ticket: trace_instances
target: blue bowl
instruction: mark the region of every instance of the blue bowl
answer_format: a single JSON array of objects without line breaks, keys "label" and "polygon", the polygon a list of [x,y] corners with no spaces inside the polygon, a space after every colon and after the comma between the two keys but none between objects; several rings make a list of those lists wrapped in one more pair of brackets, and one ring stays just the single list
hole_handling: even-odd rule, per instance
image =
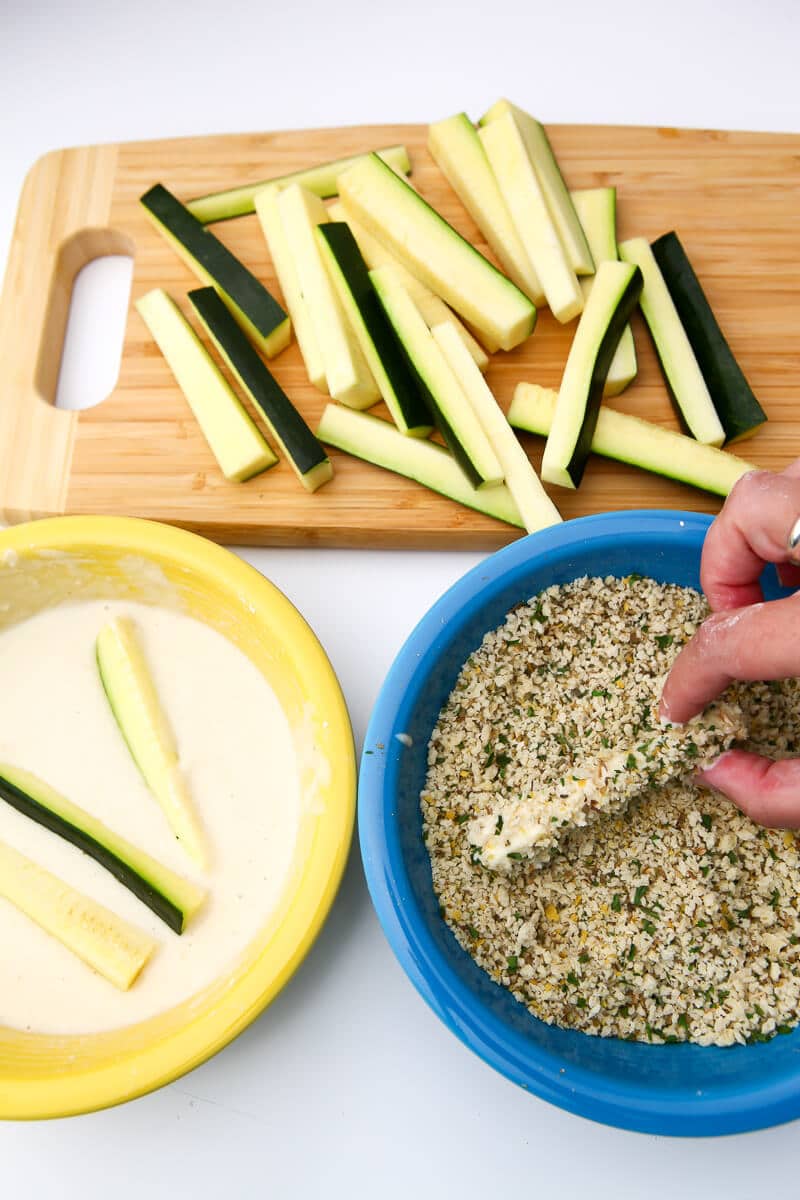
[{"label": "blue bowl", "polygon": [[[359,835],[369,890],[384,932],[410,980],[447,1027],[489,1064],[516,1083],[568,1111],[621,1128],[663,1135],[716,1135],[755,1130],[800,1116],[800,1029],[764,1044],[724,1049],[689,1045],[656,1046],[595,1037],[546,1025],[487,976],[460,946],[440,916],[422,833],[418,797],[425,780],[427,743],[439,712],[465,660],[514,605],[546,587],[588,574],[624,576],[637,571],[660,581],[698,587],[702,543],[711,518],[685,511],[618,512],[579,519],[525,538],[491,556],[456,583],[422,619],[401,650],[384,683],[367,731],[359,785]],[[783,595],[772,570],[764,579],[766,598]]]}]

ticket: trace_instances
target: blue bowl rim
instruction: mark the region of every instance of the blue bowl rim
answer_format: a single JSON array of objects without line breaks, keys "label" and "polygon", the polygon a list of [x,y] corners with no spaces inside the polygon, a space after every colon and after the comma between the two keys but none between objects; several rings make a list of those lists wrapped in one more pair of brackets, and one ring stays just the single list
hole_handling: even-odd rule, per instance
[{"label": "blue bowl rim", "polygon": [[560,1057],[530,1043],[484,1008],[444,962],[427,929],[413,918],[409,883],[397,848],[387,843],[384,783],[389,754],[402,750],[395,742],[397,710],[440,632],[463,607],[516,567],[566,546],[616,535],[685,535],[694,545],[706,535],[712,516],[679,510],[630,510],[578,518],[517,540],[476,565],[450,587],[419,621],[395,658],[381,689],[366,732],[359,776],[358,824],[360,845],[369,892],[385,937],[414,987],[451,1032],[483,1060],[513,1082],[569,1112],[622,1129],[673,1136],[712,1136],[764,1129],[800,1117],[800,1076],[742,1090],[735,1088],[715,1093],[713,1108],[682,1093],[660,1093],[657,1098],[645,1088],[619,1082],[599,1087],[598,1075],[569,1063],[567,1071]]}]

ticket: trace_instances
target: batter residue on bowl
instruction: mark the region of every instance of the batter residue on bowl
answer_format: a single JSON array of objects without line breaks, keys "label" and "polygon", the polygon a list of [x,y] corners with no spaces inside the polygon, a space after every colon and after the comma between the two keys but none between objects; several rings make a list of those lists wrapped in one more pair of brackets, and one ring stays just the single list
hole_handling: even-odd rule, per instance
[{"label": "batter residue on bowl", "polygon": [[[670,775],[689,768],[741,731],[735,713],[743,716],[748,748],[778,757],[800,753],[800,681],[735,686],[726,696],[731,723],[724,728],[707,721],[692,737],[667,742],[653,712],[653,697],[678,651],[707,614],[704,598],[692,590],[631,576],[623,580],[587,578],[553,588],[514,610],[468,659],[430,737],[427,780],[421,799],[424,831],[442,914],[463,946],[488,973],[545,1021],[599,1035],[648,1041],[732,1045],[787,1032],[800,1018],[800,843],[793,833],[759,828],[725,799]],[[635,772],[655,747],[656,759],[626,813],[594,812],[564,827],[552,860],[516,853],[487,869],[486,846],[476,842],[486,824],[537,793],[557,794],[579,779],[588,760],[627,746]]]}]

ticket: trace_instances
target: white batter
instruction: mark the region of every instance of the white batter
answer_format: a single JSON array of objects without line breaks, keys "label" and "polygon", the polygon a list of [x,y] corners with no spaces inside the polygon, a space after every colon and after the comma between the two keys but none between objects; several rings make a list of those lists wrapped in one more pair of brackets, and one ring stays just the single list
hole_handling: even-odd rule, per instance
[{"label": "white batter", "polygon": [[[121,992],[0,898],[0,1023],[30,1032],[95,1033],[137,1022],[174,1006],[229,972],[278,903],[293,855],[300,817],[299,779],[290,726],[273,690],[248,658],[216,631],[185,615],[131,602],[93,601],[59,606],[0,632],[0,761],[27,768],[170,867],[198,882],[208,890],[207,902],[179,937],[94,861],[0,801],[0,838],[154,937],[160,948],[128,992]],[[160,808],[142,780],[114,720],[100,682],[94,656],[95,637],[103,624],[118,614],[130,616],[136,623],[159,695],[176,736],[181,762],[206,831],[212,859],[208,875],[202,875],[174,840]]]}]

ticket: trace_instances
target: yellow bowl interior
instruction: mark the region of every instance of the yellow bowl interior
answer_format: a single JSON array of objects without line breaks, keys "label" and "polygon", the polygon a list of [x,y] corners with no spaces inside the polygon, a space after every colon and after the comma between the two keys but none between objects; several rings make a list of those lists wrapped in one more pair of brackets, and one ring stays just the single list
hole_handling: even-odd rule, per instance
[{"label": "yellow bowl interior", "polygon": [[244,1028],[277,993],[302,960],[322,924],[338,888],[351,839],[355,804],[355,767],[352,735],[343,696],[327,657],[304,619],[273,585],[231,553],[195,535],[147,521],[123,518],[73,517],[39,521],[0,531],[0,627],[23,619],[46,607],[77,599],[124,598],[180,609],[222,633],[252,660],[273,687],[290,721],[302,774],[303,813],[290,878],[277,909],[230,972],[207,989],[174,1008],[137,1025],[101,1035],[48,1037],[0,1027],[0,1119],[63,1116],[118,1103],[167,1083],[213,1054]]}]

